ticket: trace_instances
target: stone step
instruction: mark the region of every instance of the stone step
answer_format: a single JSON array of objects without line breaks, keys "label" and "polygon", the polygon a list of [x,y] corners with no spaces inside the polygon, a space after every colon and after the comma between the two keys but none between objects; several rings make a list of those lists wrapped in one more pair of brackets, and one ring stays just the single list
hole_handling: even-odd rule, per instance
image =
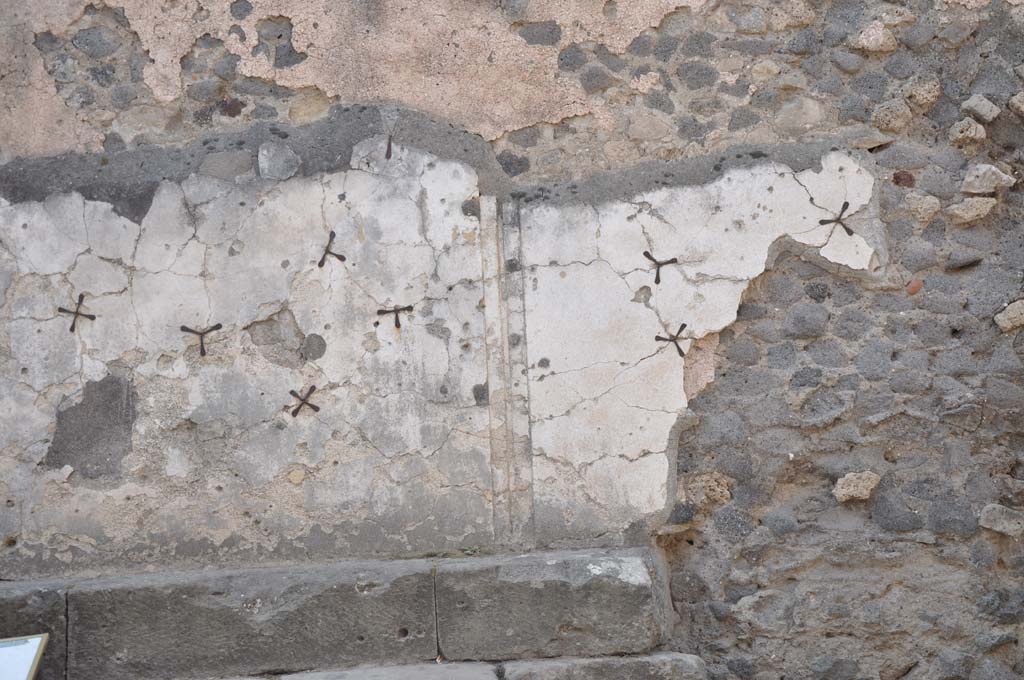
[{"label": "stone step", "polygon": [[373,664],[412,664],[432,661],[440,656],[451,661],[493,661],[541,657],[626,655],[650,652],[667,638],[671,612],[664,559],[651,549],[558,552],[464,558],[342,562],[245,569],[160,573],[69,582],[0,583],[0,638],[49,630],[60,633],[49,647],[42,680],[121,680],[272,675]]},{"label": "stone step", "polygon": [[707,680],[707,674],[704,662],[697,656],[671,652],[662,652],[648,655],[588,658],[573,658],[537,659],[492,663],[467,662],[377,666],[366,666],[343,670],[242,678],[232,678],[227,680]]},{"label": "stone step", "polygon": [[307,673],[282,676],[277,680],[613,680],[706,680],[707,676],[704,663],[699,657],[678,653],[664,652],[647,655],[594,658],[566,658],[521,660],[495,664],[481,663],[419,664],[408,666],[364,667],[340,671]]}]

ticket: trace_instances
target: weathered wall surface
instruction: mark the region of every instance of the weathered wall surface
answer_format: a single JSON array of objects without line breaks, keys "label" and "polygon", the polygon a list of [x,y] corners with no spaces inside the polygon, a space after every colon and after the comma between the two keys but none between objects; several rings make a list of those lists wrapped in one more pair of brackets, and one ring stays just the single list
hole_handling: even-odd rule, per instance
[{"label": "weathered wall surface", "polygon": [[361,555],[403,556],[546,546],[632,544],[657,539],[672,557],[677,650],[701,654],[714,678],[1012,678],[1021,676],[1024,372],[1024,211],[1018,180],[1024,165],[1024,4],[1016,0],[803,1],[299,2],[280,0],[15,3],[4,2],[0,121],[0,578],[26,578]]}]

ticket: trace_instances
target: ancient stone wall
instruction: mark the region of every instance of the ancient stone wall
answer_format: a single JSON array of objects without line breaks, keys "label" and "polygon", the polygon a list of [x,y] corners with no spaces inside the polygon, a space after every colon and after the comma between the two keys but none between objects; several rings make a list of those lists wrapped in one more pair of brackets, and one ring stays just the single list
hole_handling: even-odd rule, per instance
[{"label": "ancient stone wall", "polygon": [[809,1],[581,0],[470,2],[214,0],[6,1],[0,94],[0,579],[81,578],[173,569],[298,563],[348,557],[401,558],[570,547],[657,546],[669,557],[675,628],[668,649],[701,655],[713,679],[1014,678],[1023,675],[1024,362],[1024,4],[1018,0]]}]

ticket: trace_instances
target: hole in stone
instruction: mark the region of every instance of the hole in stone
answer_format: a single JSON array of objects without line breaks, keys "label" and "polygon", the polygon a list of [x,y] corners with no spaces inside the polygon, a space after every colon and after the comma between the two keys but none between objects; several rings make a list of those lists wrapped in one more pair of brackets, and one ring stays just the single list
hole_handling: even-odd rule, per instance
[{"label": "hole in stone", "polygon": [[399,638],[402,639],[407,638],[409,635],[409,631],[408,629],[403,627],[403,628],[398,629],[397,633]]}]

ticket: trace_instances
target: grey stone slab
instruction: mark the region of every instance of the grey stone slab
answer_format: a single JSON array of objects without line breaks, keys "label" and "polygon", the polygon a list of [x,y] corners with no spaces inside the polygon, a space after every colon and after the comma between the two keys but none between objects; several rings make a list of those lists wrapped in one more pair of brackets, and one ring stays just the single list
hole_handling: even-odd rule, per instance
[{"label": "grey stone slab", "polygon": [[466,560],[443,560],[437,568],[436,591],[440,651],[448,660],[492,660],[560,656],[591,656],[647,652],[660,643],[668,631],[669,609],[665,571],[663,560],[649,549],[544,553]]},{"label": "grey stone slab", "polygon": [[586,658],[573,658],[519,661],[504,664],[504,680],[623,680],[704,680],[708,677],[704,662],[698,657],[686,654],[665,652],[651,655],[632,657]]},{"label": "grey stone slab", "polygon": [[225,151],[208,154],[203,160],[198,170],[202,174],[221,179],[230,180],[251,170],[252,166],[252,157],[249,151],[241,150],[237,151]]},{"label": "grey stone slab", "polygon": [[433,659],[437,656],[431,563],[420,560],[385,562],[350,562],[302,567],[153,575],[95,581],[73,588],[68,595],[69,630],[68,673],[75,680],[106,680],[274,674],[375,663],[412,663]]},{"label": "grey stone slab", "polygon": [[535,659],[506,662],[497,664],[465,662],[361,667],[347,670],[305,673],[280,676],[278,680],[498,680],[633,680],[706,680],[708,676],[704,662],[697,656],[672,652],[664,652],[649,655],[618,657]]},{"label": "grey stone slab", "polygon": [[364,667],[338,671],[306,673],[283,676],[279,680],[496,680],[497,676],[494,665],[481,663],[468,663],[440,664],[436,663],[425,664]]},{"label": "grey stone slab", "polygon": [[19,637],[44,633],[50,634],[36,680],[65,680],[66,640],[66,610],[65,591],[58,585],[24,585],[14,584],[0,588],[0,638]]}]

